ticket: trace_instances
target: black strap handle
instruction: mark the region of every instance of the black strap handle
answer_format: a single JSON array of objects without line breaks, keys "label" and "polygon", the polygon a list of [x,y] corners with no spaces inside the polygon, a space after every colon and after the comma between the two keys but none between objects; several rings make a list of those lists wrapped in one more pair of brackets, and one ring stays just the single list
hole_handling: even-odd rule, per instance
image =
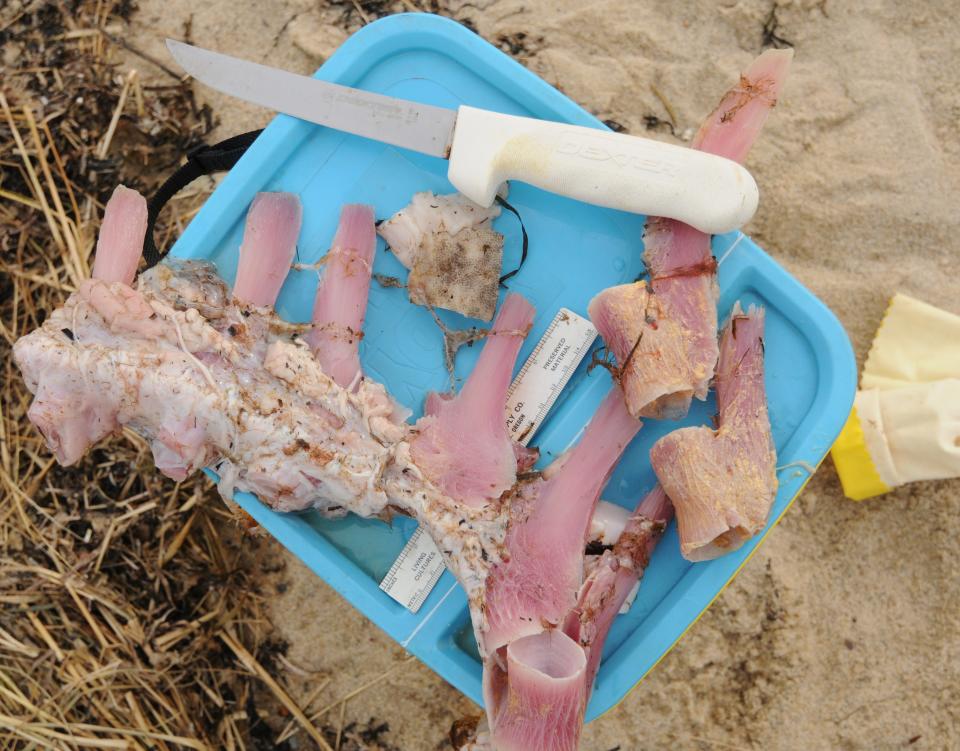
[{"label": "black strap handle", "polygon": [[263,130],[257,130],[235,136],[213,145],[201,144],[187,153],[187,162],[182,166],[161,185],[148,204],[148,222],[144,245],[144,256],[146,267],[150,268],[158,263],[164,254],[156,246],[154,232],[156,221],[161,211],[174,195],[200,177],[217,172],[231,170]]}]

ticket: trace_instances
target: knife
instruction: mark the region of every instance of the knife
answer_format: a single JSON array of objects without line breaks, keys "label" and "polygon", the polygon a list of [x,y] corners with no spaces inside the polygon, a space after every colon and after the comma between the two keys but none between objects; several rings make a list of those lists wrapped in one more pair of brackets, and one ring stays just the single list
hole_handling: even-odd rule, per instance
[{"label": "knife", "polygon": [[735,230],[752,217],[758,204],[758,187],[749,172],[732,160],[692,149],[643,138],[603,130],[500,113],[462,105],[455,110],[381,95],[281,70],[167,39],[167,48],[180,66],[195,79],[226,94],[320,125],[449,160],[448,179],[458,191],[480,205],[490,206],[504,180],[520,180],[551,192],[600,206],[636,213],[677,219],[706,233],[717,234]]}]

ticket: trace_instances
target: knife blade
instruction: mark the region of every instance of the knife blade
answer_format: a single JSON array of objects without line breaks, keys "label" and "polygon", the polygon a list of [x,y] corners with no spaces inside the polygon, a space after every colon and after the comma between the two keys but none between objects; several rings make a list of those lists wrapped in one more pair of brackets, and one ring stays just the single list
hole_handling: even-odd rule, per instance
[{"label": "knife blade", "polygon": [[448,179],[458,191],[481,205],[490,206],[504,180],[519,180],[564,196],[601,206],[636,213],[678,219],[706,233],[717,234],[735,230],[751,218],[758,204],[757,186],[749,172],[736,162],[700,151],[648,139],[598,129],[495,112],[462,105],[456,110],[415,102],[316,79],[167,39],[167,46],[174,59],[187,73],[210,87],[243,100],[326,127],[449,160]]},{"label": "knife blade", "polygon": [[457,112],[453,110],[408,101],[327,82],[211,51],[173,40],[166,39],[167,46],[177,63],[194,78],[215,89],[240,99],[317,124],[438,157],[447,157],[452,142]]}]

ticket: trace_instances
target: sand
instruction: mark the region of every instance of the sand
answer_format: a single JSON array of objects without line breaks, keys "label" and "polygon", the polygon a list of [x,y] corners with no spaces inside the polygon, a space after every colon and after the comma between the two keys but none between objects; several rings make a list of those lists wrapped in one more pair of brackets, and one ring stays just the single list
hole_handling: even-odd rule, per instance
[{"label": "sand", "polygon": [[[759,552],[680,643],[624,702],[584,731],[583,749],[943,749],[960,747],[960,481],[920,483],[860,505],[844,499],[829,458]],[[899,290],[960,313],[960,84],[960,28],[954,2],[904,3],[876,0],[864,3],[784,2],[776,9],[776,33],[796,46],[795,68],[785,94],[748,163],[762,189],[761,208],[746,231],[838,314],[862,361],[889,297]],[[767,1],[681,3],[514,0],[459,3],[441,4],[590,110],[637,133],[646,133],[645,116],[669,117],[650,85],[667,97],[677,117],[677,133],[688,136],[740,68],[759,52],[772,7]],[[345,721],[387,721],[389,743],[404,751],[442,748],[451,721],[477,708],[417,661],[402,665],[406,654],[277,544],[265,545],[263,565],[284,567],[269,578],[271,615],[279,636],[290,642],[289,661],[335,678],[323,696],[331,699],[396,667],[394,673],[346,704]],[[127,39],[159,57],[163,35],[190,36],[196,43],[308,73],[363,21],[350,3],[248,0],[141,0]],[[225,137],[266,123],[268,114],[205,90]],[[293,691],[306,692],[311,681],[300,681]],[[671,141],[668,128],[653,133]]]}]

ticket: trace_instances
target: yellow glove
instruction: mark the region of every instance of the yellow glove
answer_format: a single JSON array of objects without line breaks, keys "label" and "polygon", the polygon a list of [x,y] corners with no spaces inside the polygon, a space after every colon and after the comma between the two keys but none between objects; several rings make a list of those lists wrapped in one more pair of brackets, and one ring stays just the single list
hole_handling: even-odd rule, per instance
[{"label": "yellow glove", "polygon": [[892,300],[866,361],[853,411],[831,452],[846,495],[856,501],[887,492],[892,488],[912,481],[960,476],[960,317],[898,293]]}]

